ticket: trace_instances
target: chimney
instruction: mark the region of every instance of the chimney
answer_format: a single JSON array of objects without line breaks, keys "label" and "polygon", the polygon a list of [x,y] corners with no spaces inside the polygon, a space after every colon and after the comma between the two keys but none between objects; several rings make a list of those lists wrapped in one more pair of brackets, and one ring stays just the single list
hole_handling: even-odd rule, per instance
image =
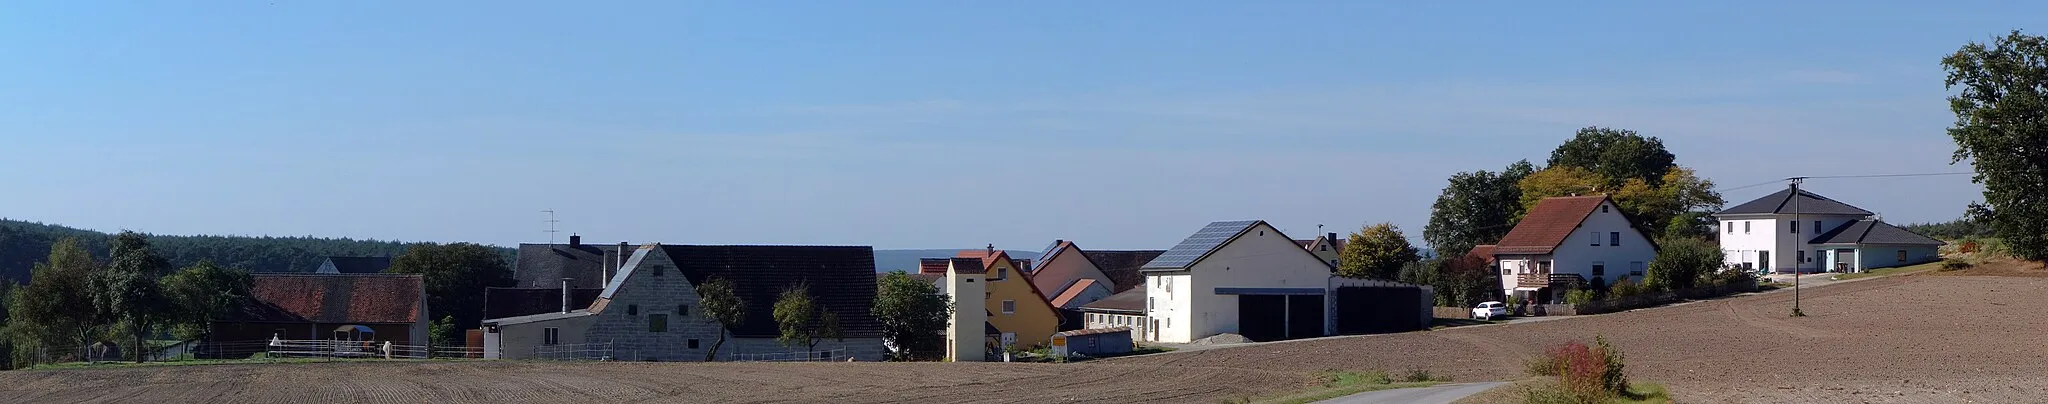
[{"label": "chimney", "polygon": [[572,278],[562,278],[561,285],[561,313],[567,313],[569,310],[571,298],[570,297],[570,290],[569,283]]},{"label": "chimney", "polygon": [[[622,271],[624,262],[626,262],[626,257],[628,253],[628,242],[622,241],[621,240],[615,253],[616,257],[616,263],[613,267],[615,271]],[[604,285],[608,286],[610,282],[609,273],[606,273],[603,281]]]},{"label": "chimney", "polygon": [[1335,243],[1338,239],[1338,233],[1332,232],[1327,234],[1328,240],[1331,243]]},{"label": "chimney", "polygon": [[995,251],[996,251],[992,244],[992,243],[987,245],[987,253],[990,255],[994,255]]},{"label": "chimney", "polygon": [[569,240],[569,246],[572,248],[579,247],[581,244],[581,240],[580,235],[573,233]]}]

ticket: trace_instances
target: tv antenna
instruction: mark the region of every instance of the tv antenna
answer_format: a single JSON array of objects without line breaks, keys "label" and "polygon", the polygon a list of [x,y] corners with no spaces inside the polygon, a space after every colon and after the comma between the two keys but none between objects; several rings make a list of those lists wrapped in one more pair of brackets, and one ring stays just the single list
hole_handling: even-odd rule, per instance
[{"label": "tv antenna", "polygon": [[557,223],[559,222],[556,218],[556,212],[553,210],[549,209],[540,211],[548,215],[548,219],[544,221],[548,226],[544,232],[549,234],[549,244],[555,244],[555,236],[558,231],[556,228]]}]

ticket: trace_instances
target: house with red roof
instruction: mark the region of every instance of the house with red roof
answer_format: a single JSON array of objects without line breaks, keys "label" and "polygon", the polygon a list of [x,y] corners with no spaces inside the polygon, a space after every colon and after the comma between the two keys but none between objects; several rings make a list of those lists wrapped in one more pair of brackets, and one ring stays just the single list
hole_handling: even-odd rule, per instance
[{"label": "house with red roof", "polygon": [[241,310],[213,323],[214,341],[314,340],[387,341],[403,345],[427,345],[429,324],[423,278],[416,274],[318,274],[258,273],[253,275],[251,298]]},{"label": "house with red roof", "polygon": [[1162,250],[1086,250],[1069,240],[1055,240],[1035,262],[1038,267],[1030,273],[1034,287],[1046,293],[1054,307],[1066,310],[1074,310],[1089,303],[1145,285],[1144,276],[1138,271],[1143,265],[1166,251]]},{"label": "house with red roof", "polygon": [[1585,288],[1598,288],[1627,279],[1642,279],[1647,263],[1656,256],[1657,248],[1620,209],[1610,198],[1604,195],[1545,198],[1537,203],[1511,231],[1491,247],[1491,253],[1502,272],[1501,287],[1504,293],[1534,302],[1557,302],[1564,298],[1564,291]]}]

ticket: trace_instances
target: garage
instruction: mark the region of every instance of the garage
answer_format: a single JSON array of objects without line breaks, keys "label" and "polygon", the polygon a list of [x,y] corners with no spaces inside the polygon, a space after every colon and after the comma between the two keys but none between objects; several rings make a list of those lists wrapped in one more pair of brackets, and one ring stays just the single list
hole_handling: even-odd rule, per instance
[{"label": "garage", "polygon": [[1325,297],[1323,289],[1283,289],[1273,288],[1234,290],[1219,287],[1219,294],[1237,294],[1239,334],[1254,341],[1273,341],[1324,336]]},{"label": "garage", "polygon": [[1418,314],[1428,309],[1422,306],[1422,289],[1415,287],[1367,287],[1356,286],[1336,288],[1337,332],[1343,335],[1401,332],[1422,329],[1422,324]]}]

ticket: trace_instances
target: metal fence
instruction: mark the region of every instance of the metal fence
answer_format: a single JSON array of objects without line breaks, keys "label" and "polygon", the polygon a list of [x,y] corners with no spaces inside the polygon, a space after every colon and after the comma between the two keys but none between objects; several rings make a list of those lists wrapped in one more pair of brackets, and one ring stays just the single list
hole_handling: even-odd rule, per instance
[{"label": "metal fence", "polygon": [[845,361],[850,358],[844,348],[825,351],[783,352],[773,353],[734,353],[728,355],[727,360],[735,362],[822,362]]},{"label": "metal fence", "polygon": [[548,360],[614,360],[614,344],[609,342],[604,343],[569,344],[547,345],[538,346],[534,348],[534,358]]}]

